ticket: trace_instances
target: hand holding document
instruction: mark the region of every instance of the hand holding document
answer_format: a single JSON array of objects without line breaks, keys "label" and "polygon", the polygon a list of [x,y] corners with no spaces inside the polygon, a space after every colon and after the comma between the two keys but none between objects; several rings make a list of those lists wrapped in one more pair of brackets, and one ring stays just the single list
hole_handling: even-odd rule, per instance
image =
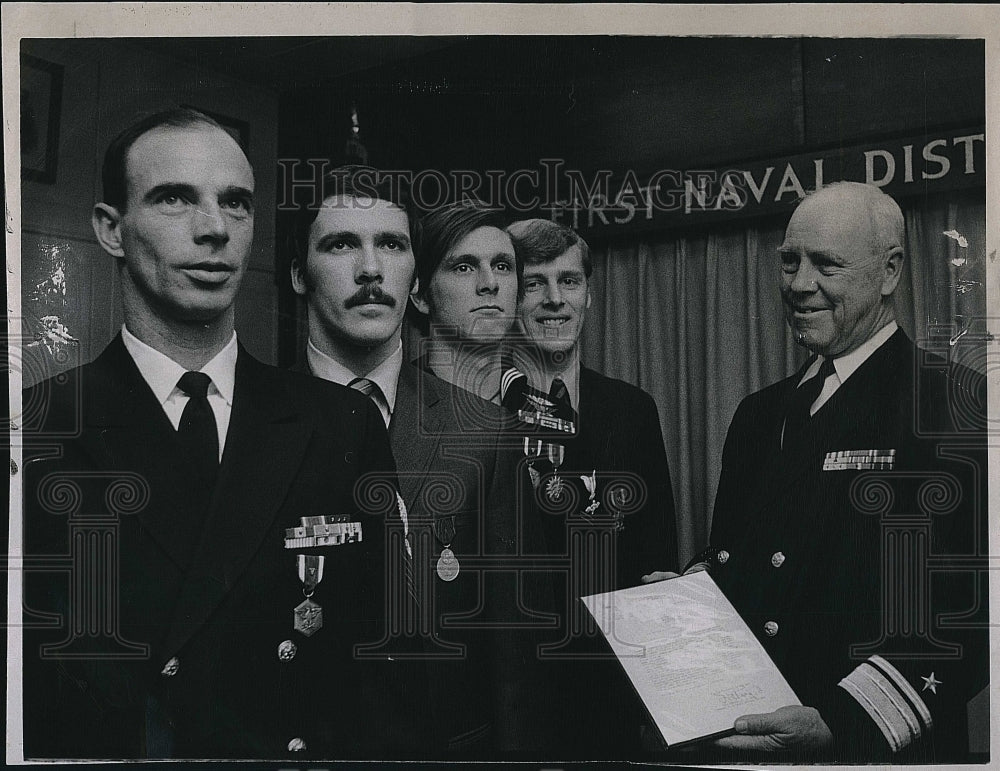
[{"label": "hand holding document", "polygon": [[800,702],[759,643],[707,572],[696,572],[668,580],[582,598],[625,671],[668,747],[732,733],[735,718],[754,713],[767,713]]}]

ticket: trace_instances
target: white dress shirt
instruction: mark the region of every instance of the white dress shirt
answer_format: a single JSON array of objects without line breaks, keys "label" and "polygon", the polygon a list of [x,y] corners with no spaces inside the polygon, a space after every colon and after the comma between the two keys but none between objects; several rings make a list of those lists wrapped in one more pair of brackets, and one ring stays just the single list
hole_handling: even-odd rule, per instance
[{"label": "white dress shirt", "polygon": [[[176,384],[187,370],[167,356],[138,339],[123,326],[122,335],[124,345],[176,431],[189,398]],[[208,389],[207,398],[213,412],[218,432],[219,456],[221,462],[231,416],[238,348],[235,331],[228,344],[199,371],[211,377],[211,384]]]},{"label": "white dress shirt", "polygon": [[[893,321],[882,328],[855,350],[848,354],[833,360],[835,373],[827,378],[819,395],[810,408],[810,415],[815,414],[833,395],[840,386],[880,347],[897,331],[898,327],[897,322]],[[825,357],[817,356],[816,360],[808,368],[799,382],[800,386],[815,375],[822,365]]]},{"label": "white dress shirt", "polygon": [[[399,375],[403,359],[401,340],[396,349],[370,371],[362,376],[370,380],[377,385],[379,390],[371,394],[383,418],[385,425],[389,426],[395,405]],[[310,338],[306,350],[307,362],[312,373],[321,378],[342,385],[348,385],[359,376],[339,362],[318,349]]]}]

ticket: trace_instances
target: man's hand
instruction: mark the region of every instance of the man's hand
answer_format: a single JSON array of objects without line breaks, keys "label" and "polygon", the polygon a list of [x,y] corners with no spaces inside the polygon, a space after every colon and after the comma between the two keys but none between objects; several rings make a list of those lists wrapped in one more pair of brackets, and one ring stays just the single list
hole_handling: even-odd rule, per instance
[{"label": "man's hand", "polygon": [[[642,576],[641,580],[643,584],[651,583],[678,577],[678,573],[670,571],[654,571],[649,574]],[[708,564],[704,562],[699,562],[689,568],[684,574],[685,575],[703,571],[708,569]]]},{"label": "man's hand", "polygon": [[715,747],[726,750],[778,752],[788,750],[818,750],[830,744],[833,738],[831,732],[816,709],[802,706],[785,706],[771,713],[747,715],[737,718],[734,725],[738,735],[721,738],[714,742]]}]

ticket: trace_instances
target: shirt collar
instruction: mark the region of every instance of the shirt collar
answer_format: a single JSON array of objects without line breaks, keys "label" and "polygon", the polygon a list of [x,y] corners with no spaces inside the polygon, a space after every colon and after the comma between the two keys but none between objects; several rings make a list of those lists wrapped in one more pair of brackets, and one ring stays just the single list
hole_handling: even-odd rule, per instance
[{"label": "shirt collar", "polygon": [[[402,342],[400,341],[396,349],[370,371],[361,376],[369,379],[378,386],[386,400],[390,415],[394,412],[399,374],[403,359]],[[359,376],[335,359],[318,349],[310,338],[307,344],[306,355],[309,368],[313,374],[326,380],[343,385],[347,385]]]},{"label": "shirt collar", "polygon": [[[891,321],[872,336],[856,349],[850,353],[833,360],[834,367],[838,380],[842,384],[880,347],[897,331],[898,327],[896,321]],[[800,384],[815,375],[822,364],[823,357],[819,356],[804,374]]]},{"label": "shirt collar", "polygon": [[[135,362],[138,369],[161,405],[166,403],[174,391],[180,378],[186,370],[166,355],[135,337],[123,324],[122,337],[126,349]],[[232,404],[235,382],[235,372],[238,350],[235,331],[226,346],[200,370],[212,379],[212,387],[228,404]]]}]

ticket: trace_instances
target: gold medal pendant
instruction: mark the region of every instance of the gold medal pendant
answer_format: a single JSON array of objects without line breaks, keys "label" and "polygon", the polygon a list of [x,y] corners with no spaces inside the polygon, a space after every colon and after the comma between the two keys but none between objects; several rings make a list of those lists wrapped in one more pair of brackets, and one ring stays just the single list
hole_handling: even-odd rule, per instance
[{"label": "gold medal pendant", "polygon": [[459,575],[460,569],[460,564],[451,548],[446,547],[442,550],[436,565],[436,570],[439,577],[446,582],[451,582]]},{"label": "gold medal pendant", "polygon": [[294,629],[299,632],[308,637],[312,635],[322,627],[323,623],[322,609],[320,605],[307,598],[294,609]]}]

